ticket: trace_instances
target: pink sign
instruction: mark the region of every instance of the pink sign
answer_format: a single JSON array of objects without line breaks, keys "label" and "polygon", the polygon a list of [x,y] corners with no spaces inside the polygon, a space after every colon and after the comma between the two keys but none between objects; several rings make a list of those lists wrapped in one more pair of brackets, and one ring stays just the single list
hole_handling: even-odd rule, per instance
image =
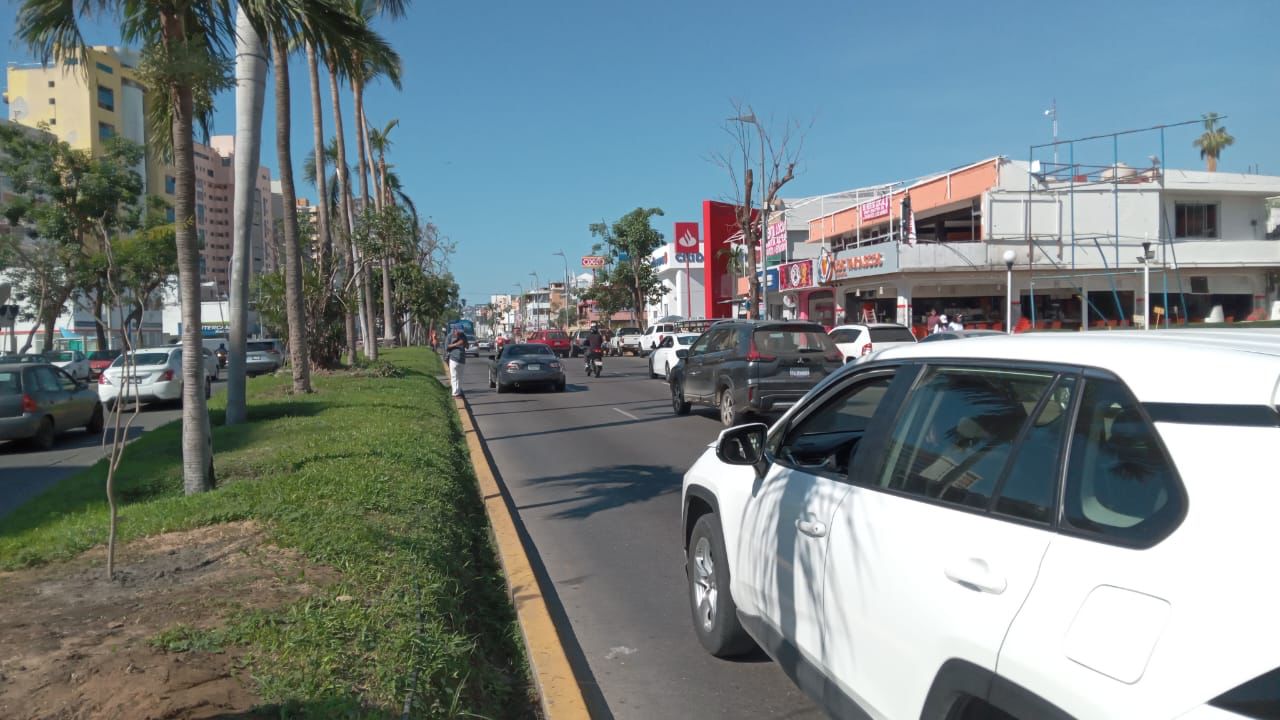
[{"label": "pink sign", "polygon": [[890,195],[886,194],[859,206],[859,217],[861,221],[865,222],[890,215]]},{"label": "pink sign", "polygon": [[776,255],[785,252],[787,241],[786,223],[782,221],[778,221],[768,225],[765,249],[767,255]]}]

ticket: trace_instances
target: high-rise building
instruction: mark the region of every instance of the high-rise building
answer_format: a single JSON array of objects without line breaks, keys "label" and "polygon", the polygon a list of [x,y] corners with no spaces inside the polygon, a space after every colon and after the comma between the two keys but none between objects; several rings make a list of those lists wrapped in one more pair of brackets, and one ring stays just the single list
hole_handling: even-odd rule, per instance
[{"label": "high-rise building", "polygon": [[[147,132],[146,110],[152,100],[137,71],[139,54],[126,49],[101,46],[89,49],[86,62],[71,59],[45,66],[38,64],[11,64],[7,70],[8,90],[5,96],[10,121],[32,127],[43,127],[73,148],[101,152],[107,139],[118,135],[145,147],[147,152],[137,169],[144,180],[146,194],[162,197],[172,205],[177,187],[174,168],[163,161]],[[211,146],[194,143],[196,231],[201,255],[201,281],[217,295],[227,294],[233,237],[234,177],[234,136],[214,136]],[[268,254],[274,246],[275,215],[272,211],[270,169],[260,166],[254,194],[254,215],[251,232],[251,269],[255,273],[275,266]]]}]

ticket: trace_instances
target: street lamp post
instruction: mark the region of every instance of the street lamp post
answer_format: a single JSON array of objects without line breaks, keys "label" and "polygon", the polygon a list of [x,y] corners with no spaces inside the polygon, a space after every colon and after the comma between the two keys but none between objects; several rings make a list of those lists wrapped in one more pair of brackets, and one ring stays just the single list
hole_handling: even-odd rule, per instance
[{"label": "street lamp post", "polygon": [[[541,286],[540,280],[536,272],[530,272],[529,274],[534,278],[535,282],[534,286],[530,291],[535,294],[540,290]],[[534,307],[535,315],[535,330],[543,329],[541,323],[537,317],[537,311]]]},{"label": "street lamp post", "polygon": [[1145,240],[1142,244],[1143,249],[1143,253],[1139,260],[1143,266],[1143,296],[1144,300],[1143,311],[1143,330],[1150,330],[1151,307],[1150,309],[1150,277],[1151,245],[1150,241]]},{"label": "street lamp post", "polygon": [[1017,255],[1011,250],[1006,250],[1003,254],[1002,258],[1006,266],[1007,273],[1006,278],[1006,310],[1005,317],[1007,334],[1012,334],[1013,330],[1012,311],[1012,296],[1013,292],[1012,283],[1012,269]]},{"label": "street lamp post", "polygon": [[[564,288],[565,298],[564,306],[566,311],[566,326],[570,317],[568,311],[572,297],[569,282],[569,270],[566,256],[563,249],[551,254],[561,256],[564,263],[565,277],[565,284]],[[576,312],[572,314],[575,324],[577,320]]]},{"label": "street lamp post", "polygon": [[522,329],[524,325],[524,317],[525,307],[523,287],[521,282],[516,282],[512,285],[517,288],[520,292],[517,298],[517,307],[516,318],[518,322],[513,325],[513,341],[516,334],[522,334]]},{"label": "street lamp post", "polygon": [[[763,307],[762,319],[768,319],[769,314],[767,282],[768,284],[766,244],[766,212],[767,196],[765,167],[765,144],[763,127],[753,113],[748,113],[731,119],[735,122],[755,125],[760,139],[761,153],[760,157],[761,173],[758,183],[760,188],[759,230],[760,274],[760,301]],[[752,297],[753,303],[756,298]],[[748,216],[748,226],[750,221]]]}]

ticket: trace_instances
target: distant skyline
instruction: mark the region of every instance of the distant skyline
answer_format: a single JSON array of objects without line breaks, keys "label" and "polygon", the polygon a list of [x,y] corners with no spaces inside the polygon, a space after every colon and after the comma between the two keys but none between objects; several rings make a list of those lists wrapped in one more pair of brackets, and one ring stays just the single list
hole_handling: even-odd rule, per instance
[{"label": "distant skyline", "polygon": [[[403,92],[381,82],[366,92],[371,124],[400,119],[390,157],[418,208],[459,245],[451,265],[468,302],[485,302],[490,294],[512,292],[516,283],[564,276],[559,249],[574,259],[592,247],[588,224],[613,219],[638,206],[663,208],[658,229],[670,238],[672,222],[700,219],[700,201],[731,197],[730,178],[707,157],[732,143],[722,128],[735,99],[752,105],[763,119],[812,121],[795,181],[783,191],[789,197],[820,194],[933,173],[999,154],[1024,160],[1029,145],[1051,141],[1051,121],[1044,114],[1056,97],[1062,139],[1195,119],[1218,111],[1237,142],[1222,155],[1219,171],[1280,174],[1280,62],[1270,47],[1280,20],[1280,1],[1236,0],[1210,5],[1186,0],[1045,4],[994,0],[978,11],[966,4],[913,1],[874,5],[827,0],[782,6],[757,0],[620,4],[567,0],[550,6],[519,3],[416,5],[405,20],[379,26],[405,60]],[[299,175],[310,143],[310,101],[305,63],[291,62],[294,124],[293,148],[300,193],[315,196]],[[1204,168],[1192,141],[1200,131],[1194,127],[1169,130],[1165,151],[1169,168]],[[1158,143],[1120,140],[1121,161],[1144,165]],[[215,135],[234,131],[233,95],[222,94],[214,120]],[[263,161],[278,177],[270,96],[266,108]],[[118,44],[112,23],[86,23],[85,37],[91,44]],[[1104,165],[1112,160],[1110,144],[1078,149],[1078,161]],[[10,41],[6,61],[30,61],[27,49]],[[0,20],[0,31],[12,38],[13,15]],[[326,88],[325,133],[333,134]]]}]

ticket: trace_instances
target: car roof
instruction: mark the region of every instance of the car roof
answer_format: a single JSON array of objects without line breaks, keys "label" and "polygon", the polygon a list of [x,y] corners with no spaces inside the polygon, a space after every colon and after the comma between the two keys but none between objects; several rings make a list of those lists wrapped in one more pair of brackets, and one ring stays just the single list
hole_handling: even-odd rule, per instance
[{"label": "car roof", "polygon": [[1280,392],[1280,329],[1190,329],[1157,331],[1093,331],[1081,333],[1033,333],[942,342],[918,343],[888,348],[877,353],[876,360],[920,359],[936,358],[1029,361],[1099,368],[1110,371],[1122,379],[1142,402],[1272,405]]},{"label": "car roof", "polygon": [[0,363],[0,371],[19,371],[26,368],[37,367],[43,364],[41,363]]},{"label": "car roof", "polygon": [[853,323],[834,326],[831,331],[845,329],[878,329],[887,328],[908,329],[905,325],[894,323]]}]

